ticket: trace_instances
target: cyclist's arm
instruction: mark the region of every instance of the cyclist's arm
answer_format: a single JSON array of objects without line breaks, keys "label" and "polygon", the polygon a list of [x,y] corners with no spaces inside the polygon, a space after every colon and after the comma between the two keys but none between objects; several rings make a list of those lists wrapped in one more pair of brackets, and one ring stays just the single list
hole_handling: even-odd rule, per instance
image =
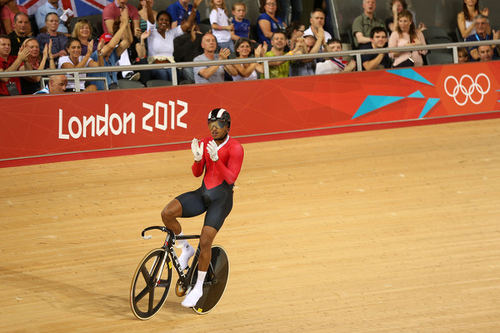
[{"label": "cyclist's arm", "polygon": [[231,148],[230,157],[229,157],[227,166],[220,161],[216,162],[215,166],[219,172],[223,175],[225,181],[229,184],[234,184],[238,176],[241,169],[244,154],[243,147],[238,144]]}]

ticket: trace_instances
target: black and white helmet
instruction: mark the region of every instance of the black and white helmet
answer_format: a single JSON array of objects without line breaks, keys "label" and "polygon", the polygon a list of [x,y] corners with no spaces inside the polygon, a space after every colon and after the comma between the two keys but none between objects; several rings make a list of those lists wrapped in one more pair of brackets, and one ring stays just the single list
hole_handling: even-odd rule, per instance
[{"label": "black and white helmet", "polygon": [[230,115],[228,111],[222,108],[216,108],[211,111],[208,115],[208,122],[219,121],[224,122],[222,123],[227,124],[228,128],[230,128],[231,120]]}]

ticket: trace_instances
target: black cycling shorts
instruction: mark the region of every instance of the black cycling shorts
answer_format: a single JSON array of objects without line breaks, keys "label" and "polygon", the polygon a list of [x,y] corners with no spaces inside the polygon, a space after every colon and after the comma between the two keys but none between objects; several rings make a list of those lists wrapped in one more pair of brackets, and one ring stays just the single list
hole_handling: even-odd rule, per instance
[{"label": "black cycling shorts", "polygon": [[229,215],[233,205],[233,185],[228,185],[225,181],[221,184],[211,189],[206,189],[204,182],[201,187],[194,191],[187,192],[175,198],[182,204],[182,217],[194,217],[206,212],[204,223],[204,226],[210,226],[214,228],[218,231],[222,226],[226,217]]}]

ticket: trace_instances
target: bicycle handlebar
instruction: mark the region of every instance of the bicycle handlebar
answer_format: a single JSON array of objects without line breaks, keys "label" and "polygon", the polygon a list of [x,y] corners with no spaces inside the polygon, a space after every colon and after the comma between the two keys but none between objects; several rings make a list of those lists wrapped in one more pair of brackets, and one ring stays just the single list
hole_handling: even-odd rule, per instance
[{"label": "bicycle handlebar", "polygon": [[147,236],[145,234],[147,231],[156,229],[168,233],[173,237],[180,240],[183,239],[199,239],[201,235],[189,235],[175,236],[174,233],[169,229],[164,226],[152,226],[144,229],[141,234],[142,238],[147,240],[152,238],[151,234]]},{"label": "bicycle handlebar", "polygon": [[151,239],[152,237],[151,235],[145,236],[145,234],[147,231],[155,229],[160,230],[164,232],[168,232],[169,231],[166,227],[162,226],[152,226],[144,229],[141,234],[142,238],[148,240],[146,239]]}]

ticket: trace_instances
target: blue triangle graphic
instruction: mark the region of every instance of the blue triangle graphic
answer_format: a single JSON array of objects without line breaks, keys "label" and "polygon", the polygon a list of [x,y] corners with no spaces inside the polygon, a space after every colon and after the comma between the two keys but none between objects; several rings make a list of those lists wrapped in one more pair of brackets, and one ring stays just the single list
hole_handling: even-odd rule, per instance
[{"label": "blue triangle graphic", "polygon": [[425,98],[425,96],[418,90],[416,91],[407,97],[412,98]]},{"label": "blue triangle graphic", "polygon": [[394,96],[386,96],[368,95],[365,99],[352,118],[353,119],[361,116],[380,108],[398,101],[406,97]]},{"label": "blue triangle graphic", "polygon": [[438,98],[429,98],[426,103],[419,117],[419,119],[421,119],[426,116],[429,111],[435,106],[440,99]]},{"label": "blue triangle graphic", "polygon": [[423,77],[413,69],[411,68],[404,68],[402,69],[397,69],[387,70],[389,73],[403,77],[412,80],[426,84],[433,86],[435,86]]}]

